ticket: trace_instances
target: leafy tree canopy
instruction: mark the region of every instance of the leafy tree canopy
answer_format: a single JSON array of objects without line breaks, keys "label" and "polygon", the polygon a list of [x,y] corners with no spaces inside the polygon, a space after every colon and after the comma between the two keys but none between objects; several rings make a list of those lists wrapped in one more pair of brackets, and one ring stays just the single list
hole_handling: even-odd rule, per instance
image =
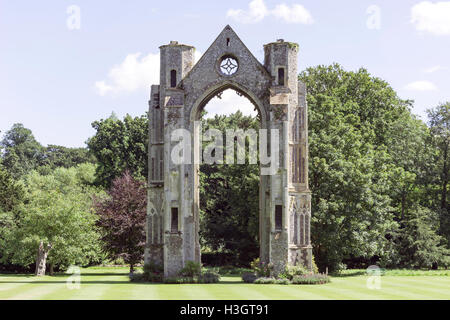
[{"label": "leafy tree canopy", "polygon": [[48,262],[51,266],[66,267],[72,264],[84,265],[96,260],[100,254],[100,235],[95,225],[97,218],[91,211],[92,197],[101,192],[90,185],[94,179],[95,167],[91,164],[82,164],[72,169],[58,168],[48,175],[41,175],[35,171],[27,175],[24,179],[26,199],[24,203],[20,208],[17,215],[12,218],[14,223],[5,237],[5,252],[2,258],[3,262],[9,262],[20,265],[27,266],[35,261],[39,243],[43,242],[45,247],[52,247],[48,252]]},{"label": "leafy tree canopy", "polygon": [[115,178],[120,177],[126,169],[130,170],[137,178],[146,178],[148,171],[147,155],[148,147],[148,115],[132,118],[129,114],[121,121],[114,115],[104,120],[96,121],[91,125],[97,131],[95,135],[87,141],[88,147],[98,160],[97,177],[97,183],[102,186],[109,188]]},{"label": "leafy tree canopy", "polygon": [[383,80],[373,77],[364,69],[353,72],[346,71],[337,64],[329,66],[321,66],[309,68],[300,75],[300,79],[307,84],[308,94],[310,141],[310,187],[312,191],[312,239],[318,264],[323,268],[327,266],[333,269],[338,269],[342,261],[356,258],[387,257],[394,251],[396,255],[400,254],[391,240],[394,234],[404,225],[408,210],[424,200],[422,182],[429,169],[426,164],[430,162],[426,138],[429,130],[410,113],[411,102],[400,99],[392,88]]},{"label": "leafy tree canopy", "polygon": [[116,258],[122,257],[126,263],[130,264],[130,272],[133,272],[135,265],[140,262],[143,257],[145,244],[145,230],[146,214],[147,196],[146,183],[137,179],[133,178],[129,172],[125,171],[122,176],[115,178],[112,183],[112,186],[108,192],[108,197],[101,199],[97,199],[95,205],[96,211],[99,217],[98,224],[104,232],[103,237],[104,244],[108,252]]},{"label": "leafy tree canopy", "polygon": [[30,130],[26,128],[21,124],[14,124],[10,130],[6,132],[3,139],[0,144],[1,148],[3,148],[3,164],[10,174],[16,179],[21,177],[35,169],[42,157],[43,148],[39,142],[37,142]]},{"label": "leafy tree canopy", "polygon": [[[259,252],[258,234],[259,218],[259,165],[249,164],[246,160],[246,164],[224,165],[216,165],[202,164],[200,169],[200,181],[201,221],[200,234],[203,248],[224,253],[233,253],[236,258],[234,262],[245,265],[258,256]],[[217,129],[224,133],[226,129],[259,130],[259,123],[257,119],[249,116],[245,116],[239,111],[229,116],[215,116],[215,118],[203,120],[202,130]],[[224,134],[224,142],[227,140]]]}]

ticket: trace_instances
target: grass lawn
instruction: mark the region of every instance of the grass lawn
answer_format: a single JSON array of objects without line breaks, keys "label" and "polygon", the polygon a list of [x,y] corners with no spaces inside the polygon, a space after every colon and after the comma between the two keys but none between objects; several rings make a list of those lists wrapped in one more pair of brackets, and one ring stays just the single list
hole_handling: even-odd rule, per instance
[{"label": "grass lawn", "polygon": [[47,276],[39,278],[29,275],[22,275],[0,274],[0,299],[90,299],[153,299],[176,300],[202,300],[221,299],[244,300],[248,299],[261,300],[283,299],[292,300],[315,299],[442,299],[450,299],[450,277],[446,271],[439,273],[423,272],[416,275],[403,272],[387,272],[381,279],[381,290],[371,290],[367,288],[366,283],[368,277],[357,271],[349,271],[338,277],[332,277],[332,282],[324,285],[264,285],[246,284],[242,282],[239,276],[222,276],[220,284],[187,284],[179,285],[130,283],[127,274],[128,268],[115,268],[95,267],[82,269],[80,288],[70,290],[65,283],[69,275],[60,275],[52,277]]}]

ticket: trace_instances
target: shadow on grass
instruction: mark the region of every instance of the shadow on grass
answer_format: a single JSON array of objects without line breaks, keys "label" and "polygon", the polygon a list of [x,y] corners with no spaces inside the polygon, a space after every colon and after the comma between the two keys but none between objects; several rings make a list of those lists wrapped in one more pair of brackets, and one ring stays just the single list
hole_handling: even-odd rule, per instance
[{"label": "shadow on grass", "polygon": [[[103,284],[107,285],[118,284],[135,284],[142,285],[140,284],[155,285],[162,285],[158,283],[143,283],[139,282],[123,281],[83,281],[83,280],[79,282],[81,285],[86,284]],[[65,281],[43,281],[37,280],[39,281],[0,281],[0,284],[31,284],[64,284],[67,282]]]},{"label": "shadow on grass", "polygon": [[[87,277],[94,276],[127,276],[130,274],[128,273],[82,273],[81,275],[82,277],[87,276]],[[3,278],[12,278],[10,277],[19,278],[37,278],[35,275],[31,274],[0,274],[0,281],[2,277]],[[46,278],[47,276],[49,280],[57,278],[66,278],[72,275],[70,274],[56,274],[52,276],[48,275],[45,275]]]},{"label": "shadow on grass", "polygon": [[[67,279],[70,275],[65,274],[63,275],[47,276],[46,280],[41,280],[33,275],[14,275],[14,277],[18,277],[26,279],[22,281],[18,280],[2,280],[0,277],[0,284],[63,284],[67,283]],[[207,284],[194,283],[186,284],[167,284],[161,283],[139,282],[134,282],[123,280],[86,280],[82,279],[86,276],[88,277],[98,275],[100,274],[82,274],[80,284],[100,284],[111,285],[115,284],[138,285],[199,285],[209,285]],[[242,284],[243,282],[240,278],[236,277],[236,279],[230,279],[222,280],[218,283],[214,284]],[[123,275],[125,274],[110,274],[106,273],[100,275],[112,276]],[[235,278],[229,276],[226,278]],[[1,277],[6,276],[4,275],[0,275]],[[64,280],[60,279],[64,277]]]},{"label": "shadow on grass", "polygon": [[[111,285],[115,284],[138,285],[150,285],[148,286],[171,285],[213,285],[211,284],[192,283],[182,284],[170,284],[158,283],[142,282],[120,281],[84,281],[80,281],[80,285],[87,284],[98,284]],[[37,280],[39,281],[0,281],[0,284],[65,284],[67,281],[43,281]],[[212,283],[215,284],[243,284],[243,281],[221,281],[218,283]]]}]

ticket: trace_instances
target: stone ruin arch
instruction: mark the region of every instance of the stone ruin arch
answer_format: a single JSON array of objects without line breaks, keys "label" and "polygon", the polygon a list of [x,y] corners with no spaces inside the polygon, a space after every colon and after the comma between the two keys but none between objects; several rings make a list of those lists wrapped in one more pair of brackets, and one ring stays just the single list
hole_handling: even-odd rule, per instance
[{"label": "stone ruin arch", "polygon": [[195,125],[203,108],[214,96],[227,89],[233,89],[248,98],[256,107],[260,115],[262,129],[279,129],[279,169],[272,175],[261,175],[259,198],[259,232],[261,261],[274,264],[274,273],[279,273],[288,265],[303,264],[311,269],[312,251],[310,240],[311,199],[308,183],[308,129],[306,95],[305,85],[298,81],[297,63],[298,45],[280,40],[264,46],[265,57],[264,65],[258,62],[230,26],[226,27],[196,64],[194,60],[195,48],[172,41],[169,45],[161,46],[160,84],[151,86],[151,98],[149,102],[149,156],[148,199],[145,262],[164,266],[165,277],[176,275],[187,261],[201,262],[199,238],[199,165],[194,161],[189,164],[174,164],[170,156],[176,142],[171,141],[171,133],[176,129],[187,129],[191,133],[193,149],[199,147],[199,128]]}]

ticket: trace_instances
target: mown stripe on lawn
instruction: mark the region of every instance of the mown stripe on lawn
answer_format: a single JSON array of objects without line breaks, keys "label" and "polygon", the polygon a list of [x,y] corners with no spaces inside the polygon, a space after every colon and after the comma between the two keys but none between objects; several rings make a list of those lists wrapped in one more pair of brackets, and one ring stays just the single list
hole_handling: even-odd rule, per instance
[{"label": "mown stripe on lawn", "polygon": [[24,300],[41,299],[43,295],[48,294],[60,288],[65,284],[57,283],[42,283],[40,279],[29,282],[25,285],[16,287],[16,290],[9,291],[9,296],[5,299],[10,300]]},{"label": "mown stripe on lawn", "polygon": [[17,276],[13,277],[1,277],[0,286],[0,299],[2,299],[11,295],[11,293],[16,292],[20,292],[19,288],[28,284],[32,281],[34,277],[19,278],[19,280]]},{"label": "mown stripe on lawn", "polygon": [[114,299],[137,300],[156,300],[160,299],[158,291],[158,284],[144,283],[131,283],[129,284],[121,283],[119,284],[114,284],[110,285],[107,291],[103,294],[102,299]]},{"label": "mown stripe on lawn", "polygon": [[[382,279],[382,290],[384,289],[388,291],[392,294],[402,295],[405,299],[407,297],[410,299],[450,299],[450,291],[440,287],[435,287],[437,281],[428,281],[424,283],[417,278],[415,282],[411,279],[403,277],[404,278],[395,277],[395,279],[391,279],[386,277]],[[418,287],[418,283],[424,284]]]},{"label": "mown stripe on lawn", "polygon": [[138,300],[158,300],[162,299],[160,295],[160,288],[164,285],[160,284],[144,283],[138,286],[138,287],[128,289],[131,291],[130,294],[131,299]]},{"label": "mown stripe on lawn", "polygon": [[0,299],[146,299],[193,300],[204,299],[208,300],[217,299],[256,300],[289,299],[293,300],[324,299],[437,299],[450,299],[450,277],[427,277],[385,276],[381,277],[381,290],[369,290],[366,283],[368,276],[333,278],[331,283],[323,285],[268,285],[246,284],[242,282],[236,277],[222,277],[223,282],[218,284],[190,284],[178,285],[131,283],[124,272],[113,274],[91,272],[82,276],[80,290],[69,290],[66,286],[67,277],[63,276],[50,277],[10,276],[0,276]]},{"label": "mown stripe on lawn", "polygon": [[[115,276],[83,276],[82,274],[79,289],[72,287],[73,289],[68,288],[70,287],[65,283],[63,287],[58,290],[44,296],[42,299],[50,300],[61,299],[61,296],[68,300],[72,299],[75,300],[83,299],[88,300],[92,300],[101,299],[104,291],[110,286],[116,282],[114,280]],[[64,282],[67,282],[68,277],[64,278]]]},{"label": "mown stripe on lawn", "polygon": [[260,300],[271,299],[272,294],[267,291],[263,292],[258,288],[260,285],[241,283],[237,283],[235,284],[229,284],[223,285],[223,289],[221,292],[221,298],[224,299],[229,299],[242,300],[246,300],[251,299]]},{"label": "mown stripe on lawn", "polygon": [[421,283],[424,285],[422,286],[427,286],[431,285],[434,287],[438,287],[444,289],[449,293],[450,293],[450,277],[415,277],[414,279],[411,277],[401,277],[402,281],[414,283],[414,284]]},{"label": "mown stripe on lawn", "polygon": [[[328,293],[325,297],[323,294],[318,294],[314,292],[316,288],[310,285],[273,285],[270,290],[272,291],[272,295],[269,299],[280,300],[286,300],[284,299],[293,300],[302,300],[329,299]],[[321,289],[326,290],[326,285],[320,285]],[[260,284],[255,286],[261,286]]]}]

